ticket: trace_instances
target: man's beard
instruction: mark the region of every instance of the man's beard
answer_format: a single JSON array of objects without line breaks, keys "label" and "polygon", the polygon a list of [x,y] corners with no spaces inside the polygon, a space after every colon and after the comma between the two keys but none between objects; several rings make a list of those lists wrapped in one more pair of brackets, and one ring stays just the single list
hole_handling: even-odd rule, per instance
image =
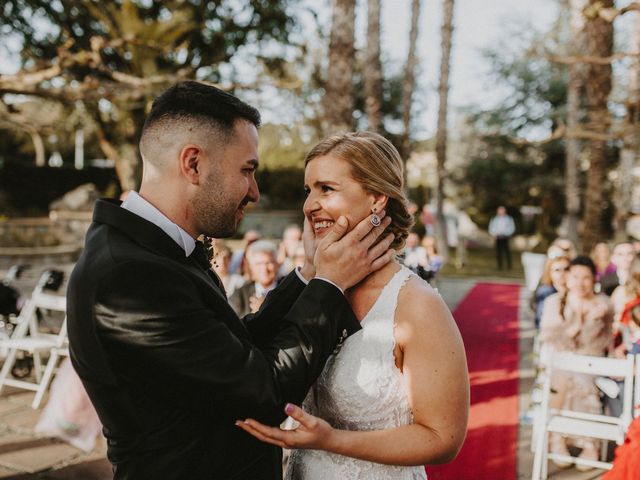
[{"label": "man's beard", "polygon": [[244,204],[238,204],[229,198],[228,193],[221,188],[221,186],[210,177],[206,182],[201,192],[193,201],[193,211],[200,229],[200,233],[213,238],[226,238],[234,235],[237,229],[237,223],[236,216],[238,209]]}]

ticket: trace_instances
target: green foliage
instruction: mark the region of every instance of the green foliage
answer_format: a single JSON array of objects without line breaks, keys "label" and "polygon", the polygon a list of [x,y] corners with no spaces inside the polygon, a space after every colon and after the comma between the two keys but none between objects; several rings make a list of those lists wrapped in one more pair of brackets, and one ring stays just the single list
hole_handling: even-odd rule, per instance
[{"label": "green foliage", "polygon": [[[230,60],[244,45],[271,39],[285,42],[293,21],[286,10],[293,0],[273,2],[261,0],[223,0],[219,1],[183,0],[146,1],[142,0],[116,0],[105,2],[98,0],[4,0],[2,10],[3,17],[8,20],[1,33],[5,35],[20,35],[23,41],[22,60],[25,66],[36,65],[39,59],[56,58],[61,45],[71,43],[70,52],[91,51],[93,38],[127,39],[121,46],[111,46],[100,53],[106,66],[113,71],[147,74],[163,71],[176,71],[182,68],[198,70],[198,76],[211,81],[220,80],[219,65]],[[81,78],[88,73],[80,68],[75,77]]]},{"label": "green foliage", "polygon": [[[261,0],[117,0],[106,2],[98,0],[4,0],[0,5],[0,12],[6,21],[0,28],[0,41],[10,38],[21,41],[20,59],[24,69],[36,71],[59,65],[62,70],[55,76],[45,78],[36,84],[24,86],[24,93],[54,100],[68,106],[80,99],[84,113],[95,123],[97,136],[87,136],[87,141],[96,145],[99,137],[104,154],[127,167],[118,169],[122,186],[132,188],[130,171],[139,170],[139,159],[131,158],[147,112],[153,98],[170,84],[180,79],[193,78],[210,82],[244,82],[230,63],[236,55],[254,55],[257,64],[261,58],[266,69],[272,72],[282,71],[284,48],[273,47],[288,43],[288,36],[295,26],[295,16],[291,11],[299,0],[281,0],[277,2]],[[268,46],[268,63],[260,55],[263,46]],[[22,93],[11,89],[0,93]],[[66,130],[71,136],[73,127]]]},{"label": "green foliage", "polygon": [[303,168],[297,167],[282,167],[277,169],[264,168],[259,170],[257,174],[257,180],[261,193],[260,207],[264,208],[283,209],[301,211],[306,195],[304,188],[304,172]]},{"label": "green foliage", "polygon": [[[505,87],[505,97],[491,108],[473,110],[468,113],[467,120],[471,133],[466,140],[470,146],[469,166],[456,177],[461,187],[463,197],[473,197],[474,203],[469,212],[475,222],[485,228],[497,206],[506,205],[515,218],[520,221],[518,208],[523,205],[542,206],[544,213],[537,218],[536,230],[546,236],[553,236],[555,228],[561,220],[564,209],[564,142],[560,140],[546,141],[565,116],[568,74],[565,66],[550,62],[543,53],[550,51],[557,52],[561,45],[562,31],[556,28],[544,34],[536,34],[525,28],[519,37],[510,35],[510,42],[500,42],[501,46],[484,53],[491,62],[494,82]],[[535,139],[546,139],[537,144]]]}]

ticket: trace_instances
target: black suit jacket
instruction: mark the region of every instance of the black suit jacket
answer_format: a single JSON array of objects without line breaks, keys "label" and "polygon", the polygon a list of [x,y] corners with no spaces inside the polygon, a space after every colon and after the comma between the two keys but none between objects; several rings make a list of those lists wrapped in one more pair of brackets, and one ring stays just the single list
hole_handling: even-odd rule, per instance
[{"label": "black suit jacket", "polygon": [[281,479],[281,450],[253,439],[234,425],[234,420],[252,417],[276,426],[283,420],[285,402],[300,403],[337,343],[360,327],[343,295],[327,282],[312,280],[307,287],[292,273],[269,295],[258,313],[240,320],[202,266],[191,258],[186,258],[183,250],[157,226],[109,201],[100,200],[96,203],[93,222],[87,234],[85,249],[72,274],[68,289],[68,323],[71,359],[101,419],[108,442],[108,456],[114,467],[114,479]]}]

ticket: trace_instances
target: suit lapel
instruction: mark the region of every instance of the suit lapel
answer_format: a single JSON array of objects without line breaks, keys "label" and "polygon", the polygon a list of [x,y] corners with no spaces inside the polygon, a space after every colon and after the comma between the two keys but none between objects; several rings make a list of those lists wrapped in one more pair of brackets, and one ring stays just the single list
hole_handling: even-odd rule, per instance
[{"label": "suit lapel", "polygon": [[212,308],[216,310],[234,333],[246,336],[248,331],[230,306],[222,290],[217,287],[204,269],[192,257],[186,257],[183,249],[158,226],[127,210],[120,207],[120,201],[108,199],[101,199],[96,202],[93,217],[93,222],[107,224],[121,232],[143,247],[161,256],[169,258],[177,262],[203,282],[203,288],[207,288],[213,292],[211,299],[216,301],[214,305],[212,301]]}]

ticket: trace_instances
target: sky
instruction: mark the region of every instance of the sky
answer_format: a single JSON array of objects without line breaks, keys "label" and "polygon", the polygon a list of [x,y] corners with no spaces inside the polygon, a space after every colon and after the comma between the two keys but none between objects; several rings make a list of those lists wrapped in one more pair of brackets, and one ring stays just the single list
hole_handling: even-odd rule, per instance
[{"label": "sky", "polygon": [[[455,0],[453,42],[451,61],[449,106],[454,109],[471,105],[488,105],[502,97],[504,93],[499,86],[494,84],[490,75],[490,67],[482,55],[483,49],[507,40],[506,35],[517,25],[544,31],[553,23],[558,13],[557,0]],[[419,86],[417,103],[421,106],[413,115],[416,138],[428,138],[435,133],[438,105],[437,86],[439,77],[441,44],[442,0],[422,0],[417,53],[420,62],[421,73],[417,79]],[[411,13],[411,0],[382,0],[381,24],[382,32],[381,47],[383,56],[399,67],[405,64],[408,49]],[[358,8],[356,12],[357,36],[356,45],[364,50],[366,42],[366,0],[358,0]],[[329,23],[330,0],[308,0],[319,10],[325,12]]]}]

